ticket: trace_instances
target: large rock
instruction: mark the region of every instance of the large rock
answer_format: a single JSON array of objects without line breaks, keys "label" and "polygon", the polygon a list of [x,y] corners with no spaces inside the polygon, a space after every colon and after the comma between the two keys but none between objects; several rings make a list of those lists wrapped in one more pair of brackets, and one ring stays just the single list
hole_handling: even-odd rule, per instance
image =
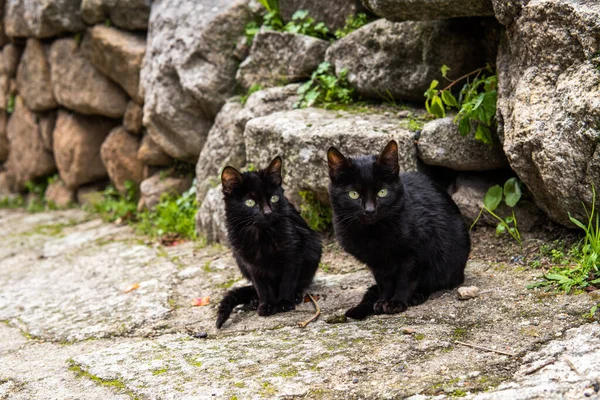
[{"label": "large rock", "polygon": [[4,10],[5,0],[0,0],[0,47],[5,45],[9,40],[9,39],[6,35],[4,25]]},{"label": "large rock", "polygon": [[145,54],[146,46],[145,34],[133,33],[102,25],[98,25],[89,29],[85,35],[81,46],[83,55],[101,72],[116,82],[126,91],[128,95],[139,103],[143,103],[143,99],[140,94],[139,87],[139,79],[142,62]]},{"label": "large rock", "polygon": [[244,39],[244,26],[256,17],[247,0],[221,0],[217,1],[201,0],[157,0],[152,3],[147,51],[141,76],[141,83],[145,91],[144,124],[155,142],[173,157],[192,162],[196,162],[216,113],[235,89],[235,74],[238,66],[246,54],[236,52],[236,43]]},{"label": "large rock", "polygon": [[89,183],[105,178],[107,173],[100,156],[100,147],[111,130],[117,122],[104,118],[83,116],[59,110],[53,140],[53,145],[56,161],[61,179],[69,188],[74,189],[84,184]]},{"label": "large rock", "polygon": [[297,92],[298,84],[293,84],[283,87],[277,87],[259,91],[250,95],[243,107],[238,97],[232,98],[225,104],[217,116],[215,122],[208,135],[207,142],[200,154],[196,167],[197,193],[198,203],[200,204],[211,184],[212,179],[228,164],[240,169],[246,162],[246,152],[243,134],[247,122],[253,118],[265,116],[278,111],[291,110],[298,99]]},{"label": "large rock", "polygon": [[255,84],[265,87],[280,86],[292,82],[308,79],[312,73],[324,59],[326,50],[329,46],[329,42],[309,36],[286,32],[278,32],[265,30],[258,33],[255,37],[249,55],[239,68],[236,77],[239,83],[247,89]]},{"label": "large rock", "polygon": [[75,202],[75,190],[68,187],[59,179],[49,184],[46,190],[44,197],[55,205],[60,208],[64,208],[68,207]]},{"label": "large rock", "polygon": [[487,145],[475,139],[473,134],[462,137],[452,117],[446,117],[426,123],[421,132],[418,143],[418,153],[420,159],[429,165],[441,166],[461,171],[484,171],[507,167],[507,161],[500,144],[496,142],[493,146]]},{"label": "large rock", "polygon": [[279,5],[281,15],[285,22],[292,20],[293,14],[299,10],[306,10],[313,19],[318,22],[322,22],[333,32],[345,25],[347,18],[355,15],[360,12],[365,12],[364,8],[359,0],[330,0],[326,1],[320,0],[280,0]]},{"label": "large rock", "polygon": [[423,20],[433,20],[463,17],[484,16],[494,16],[494,11],[491,0],[363,0],[366,7],[371,10],[374,14],[392,21]]},{"label": "large rock", "polygon": [[[490,173],[460,173],[457,177],[451,194],[453,199],[460,209],[463,216],[470,226],[479,215],[482,208],[485,195],[491,186],[498,185],[503,186],[505,181],[515,174],[508,170],[503,170]],[[529,199],[523,196],[514,208],[510,208],[503,202],[494,212],[498,215],[504,218],[511,215],[513,210],[517,220],[518,229],[523,232],[531,231],[545,222],[547,219],[542,211]],[[496,226],[499,221],[485,211],[481,216],[481,221],[490,226]]]},{"label": "large rock", "polygon": [[142,107],[133,101],[129,101],[126,108],[123,120],[123,124],[126,129],[131,133],[136,134],[141,134],[143,127],[143,111]]},{"label": "large rock", "polygon": [[0,164],[7,159],[9,150],[9,146],[6,129],[7,127],[7,114],[4,110],[0,110]]},{"label": "large rock", "polygon": [[130,181],[137,185],[141,183],[143,179],[143,172],[144,168],[142,162],[138,160],[137,155],[140,145],[140,138],[130,134],[122,127],[118,127],[113,129],[101,147],[101,157],[111,180],[119,192],[126,193],[127,190],[125,182]]},{"label": "large rock", "polygon": [[64,32],[78,32],[85,29],[85,25],[81,17],[80,8],[81,0],[6,0],[4,19],[6,34],[11,37],[25,37],[46,38],[54,36]]},{"label": "large rock", "polygon": [[85,22],[91,25],[102,23],[108,19],[117,27],[128,30],[145,30],[148,26],[148,21],[150,13],[151,0],[81,0],[81,13]]},{"label": "large rock", "polygon": [[42,45],[41,41],[31,38],[28,40],[18,68],[16,80],[19,93],[25,104],[30,110],[38,112],[56,108],[58,105],[53,96],[51,83],[50,68],[47,57],[47,47]]},{"label": "large rock", "polygon": [[71,39],[58,39],[51,45],[50,55],[52,90],[56,101],[63,106],[83,114],[92,115],[100,115],[113,118],[123,117],[127,103],[127,96],[123,90],[96,69],[82,54],[75,40]]},{"label": "large rock", "polygon": [[173,159],[164,152],[152,139],[149,135],[144,135],[141,142],[137,155],[138,159],[145,165],[154,166],[166,166],[172,163]]},{"label": "large rock", "polygon": [[9,43],[2,48],[2,57],[4,72],[8,78],[13,78],[16,76],[17,70],[21,56],[23,52],[23,48],[12,43]]},{"label": "large rock", "polygon": [[225,222],[225,205],[223,197],[221,184],[209,190],[200,207],[196,217],[196,223],[198,234],[205,237],[208,243],[220,243],[226,245],[228,244],[226,223]]},{"label": "large rock", "polygon": [[466,18],[436,21],[402,22],[396,23],[381,19],[366,25],[334,43],[327,51],[326,58],[335,68],[336,72],[347,68],[349,83],[357,89],[358,93],[364,96],[381,100],[390,96],[403,100],[424,101],[424,93],[434,79],[443,81],[440,69],[444,63],[450,68],[449,77],[458,77],[495,61],[498,34],[497,23],[493,19]]},{"label": "large rock", "polygon": [[292,197],[299,191],[308,190],[315,192],[321,199],[327,199],[327,188],[329,183],[326,150],[333,145],[346,155],[353,156],[368,154],[378,154],[392,138],[398,142],[400,166],[401,171],[417,170],[417,154],[413,139],[414,133],[400,127],[396,118],[375,112],[361,114],[320,109],[303,109],[276,113],[268,116],[253,119],[248,122],[244,134],[246,145],[246,161],[252,163],[258,168],[265,168],[277,154],[283,158],[284,183],[290,190]]},{"label": "large rock", "polygon": [[180,195],[190,188],[192,184],[192,177],[174,177],[170,176],[162,177],[161,174],[156,174],[143,180],[140,186],[141,199],[146,208],[153,210],[159,202],[163,194]]},{"label": "large rock", "polygon": [[508,25],[519,15],[521,11],[531,0],[517,0],[513,1],[499,0],[491,0],[494,9],[494,13],[498,21],[504,25]]},{"label": "large rock", "polygon": [[15,108],[7,126],[7,133],[9,144],[9,151],[8,158],[4,165],[13,183],[13,190],[20,191],[24,189],[26,183],[37,178],[49,175],[56,171],[56,166],[52,153],[46,150],[43,142],[39,134],[40,124],[46,116],[33,113],[26,108],[19,96],[15,101]]},{"label": "large rock", "polygon": [[594,55],[600,46],[600,3],[593,1],[540,0],[529,2],[507,27],[498,58],[498,114],[505,152],[511,166],[532,193],[537,203],[554,221],[570,226],[568,212],[580,219],[586,219],[582,202],[590,209],[592,201],[592,185],[600,188],[600,152],[597,145],[600,134],[600,72],[598,68],[599,58]]}]

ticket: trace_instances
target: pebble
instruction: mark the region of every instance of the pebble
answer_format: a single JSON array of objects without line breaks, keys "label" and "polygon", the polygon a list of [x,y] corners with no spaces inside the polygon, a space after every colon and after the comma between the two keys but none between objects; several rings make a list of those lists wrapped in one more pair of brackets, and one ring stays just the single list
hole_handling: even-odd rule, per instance
[{"label": "pebble", "polygon": [[562,320],[566,320],[568,317],[568,315],[564,313],[560,313],[557,315],[557,319]]},{"label": "pebble", "polygon": [[475,286],[464,286],[459,288],[458,289],[458,299],[461,300],[466,300],[478,297],[479,295],[479,288]]},{"label": "pebble", "polygon": [[480,371],[474,371],[467,374],[469,375],[466,375],[470,378],[474,378],[477,377],[481,374]]},{"label": "pebble", "polygon": [[414,328],[406,327],[402,329],[402,333],[405,334],[412,334],[416,332],[416,330]]},{"label": "pebble", "polygon": [[358,379],[358,378],[354,378],[352,381],[352,383],[356,384],[356,382],[357,384],[359,380]]},{"label": "pebble", "polygon": [[401,110],[395,115],[399,118],[406,118],[410,116],[411,112],[410,110]]},{"label": "pebble", "polygon": [[586,397],[590,397],[595,394],[595,393],[594,389],[590,387],[591,388],[586,388],[583,393],[584,396]]},{"label": "pebble", "polygon": [[208,334],[205,332],[198,332],[191,335],[195,338],[200,339],[204,339],[208,337]]}]

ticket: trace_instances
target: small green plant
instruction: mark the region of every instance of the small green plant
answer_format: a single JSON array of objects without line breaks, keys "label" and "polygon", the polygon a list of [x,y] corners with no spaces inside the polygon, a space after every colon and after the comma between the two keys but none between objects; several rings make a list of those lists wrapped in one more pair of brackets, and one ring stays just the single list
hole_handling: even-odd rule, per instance
[{"label": "small green plant", "polygon": [[332,211],[331,207],[325,205],[316,198],[313,192],[305,191],[300,191],[299,194],[304,202],[300,207],[301,216],[306,220],[310,228],[318,232],[322,232],[326,230],[331,226],[332,218]]},{"label": "small green plant", "polygon": [[311,36],[323,39],[327,39],[331,38],[331,34],[323,22],[316,22],[313,18],[309,16],[308,11],[304,10],[298,10],[292,16],[292,20],[285,24],[280,14],[279,0],[259,0],[266,10],[266,14],[257,20],[249,22],[245,27],[246,42],[248,45],[252,43],[256,34],[262,29],[295,33]]},{"label": "small green plant", "polygon": [[570,252],[570,259],[573,261],[568,265],[558,265],[553,267],[548,273],[544,275],[545,280],[529,285],[529,288],[545,286],[554,286],[563,291],[568,293],[573,289],[584,289],[589,286],[600,284],[600,217],[597,212],[595,205],[596,195],[595,189],[592,185],[592,191],[593,197],[591,211],[588,211],[584,204],[584,209],[588,219],[586,223],[581,222],[569,213],[570,221],[578,227],[586,234],[580,243],[576,244]]},{"label": "small green plant", "polygon": [[136,230],[140,233],[153,237],[160,237],[166,234],[174,234],[180,237],[188,239],[196,239],[195,224],[195,217],[197,209],[196,196],[196,186],[194,183],[190,189],[185,192],[180,196],[169,194],[164,194],[159,203],[153,211],[145,211],[138,214],[138,221],[135,225]]},{"label": "small green plant", "polygon": [[7,106],[6,110],[8,114],[12,114],[14,112],[15,106],[15,96],[16,95],[12,94],[8,96]]},{"label": "small green plant", "polygon": [[476,224],[484,211],[488,212],[492,216],[498,220],[499,222],[496,228],[496,234],[502,234],[507,232],[521,245],[521,236],[518,227],[516,216],[513,209],[510,216],[502,218],[494,212],[503,200],[508,207],[512,208],[517,204],[521,197],[522,193],[518,179],[514,177],[506,181],[503,189],[499,184],[489,188],[484,198],[484,204],[479,214],[471,226],[471,228]]},{"label": "small green plant", "polygon": [[102,201],[91,204],[91,211],[99,214],[103,220],[113,222],[120,219],[127,221],[134,219],[137,211],[137,205],[138,191],[134,182],[126,181],[125,184],[125,193],[121,194],[113,185],[109,185],[104,191]]},{"label": "small green plant", "polygon": [[[489,65],[485,67],[477,69],[454,80],[449,79],[447,75],[450,69],[444,64],[441,69],[442,76],[450,82],[444,89],[438,89],[439,81],[433,79],[429,88],[424,94],[426,98],[425,105],[427,112],[438,118],[445,118],[447,110],[455,109],[459,111],[454,120],[462,137],[467,135],[475,128],[475,139],[489,145],[493,145],[492,129],[497,126],[496,114],[497,92],[497,76]],[[451,89],[458,83],[467,80],[459,93],[458,99],[452,94]]]},{"label": "small green plant", "polygon": [[241,96],[240,101],[242,105],[245,105],[249,97],[254,93],[259,91],[263,89],[263,87],[259,84],[252,84],[245,95]]},{"label": "small green plant", "polygon": [[355,100],[355,91],[349,84],[347,80],[347,69],[340,70],[336,76],[330,63],[323,61],[311,75],[311,79],[303,84],[298,88],[299,100],[293,107],[302,108],[324,103],[334,103],[349,104]]},{"label": "small green plant", "polygon": [[346,20],[345,25],[343,28],[336,30],[335,34],[336,40],[344,37],[372,21],[374,20],[365,13],[359,13],[355,15],[350,15]]}]

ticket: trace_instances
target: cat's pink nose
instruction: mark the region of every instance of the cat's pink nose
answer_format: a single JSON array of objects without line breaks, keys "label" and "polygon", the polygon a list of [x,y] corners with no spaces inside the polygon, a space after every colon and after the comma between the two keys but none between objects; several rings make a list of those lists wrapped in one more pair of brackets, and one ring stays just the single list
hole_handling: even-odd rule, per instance
[{"label": "cat's pink nose", "polygon": [[266,215],[268,215],[272,214],[272,209],[268,206],[267,206],[263,209],[263,213]]},{"label": "cat's pink nose", "polygon": [[366,215],[371,215],[375,214],[376,211],[374,203],[373,203],[369,201],[365,203],[365,205],[364,210]]}]

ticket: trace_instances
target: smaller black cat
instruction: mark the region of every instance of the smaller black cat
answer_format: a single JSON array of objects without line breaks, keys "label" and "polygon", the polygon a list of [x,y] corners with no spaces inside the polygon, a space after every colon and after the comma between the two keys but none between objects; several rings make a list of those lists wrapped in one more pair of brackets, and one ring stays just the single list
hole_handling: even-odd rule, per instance
[{"label": "smaller black cat", "polygon": [[250,308],[257,309],[259,316],[266,316],[295,309],[295,305],[301,301],[303,292],[312,282],[320,261],[322,249],[319,235],[310,229],[304,220],[284,196],[281,173],[282,161],[280,157],[276,157],[267,168],[256,172],[240,172],[229,166],[224,169],[221,176],[225,205],[228,236],[235,258],[243,276],[250,281],[253,285],[230,290],[219,304],[216,325],[219,329],[230,315],[234,307],[240,304],[247,304]]},{"label": "smaller black cat", "polygon": [[346,312],[346,316],[360,320],[371,314],[389,314],[403,312],[410,306],[421,304],[435,291],[453,288],[464,281],[464,270],[470,251],[470,240],[468,231],[459,209],[447,193],[440,189],[426,176],[420,173],[407,173],[399,174],[398,149],[395,141],[390,141],[379,156],[366,156],[355,158],[346,158],[333,147],[328,150],[328,158],[330,182],[329,190],[333,211],[334,226],[337,239],[345,250],[367,265],[373,274],[377,284],[369,288],[360,304]]}]

